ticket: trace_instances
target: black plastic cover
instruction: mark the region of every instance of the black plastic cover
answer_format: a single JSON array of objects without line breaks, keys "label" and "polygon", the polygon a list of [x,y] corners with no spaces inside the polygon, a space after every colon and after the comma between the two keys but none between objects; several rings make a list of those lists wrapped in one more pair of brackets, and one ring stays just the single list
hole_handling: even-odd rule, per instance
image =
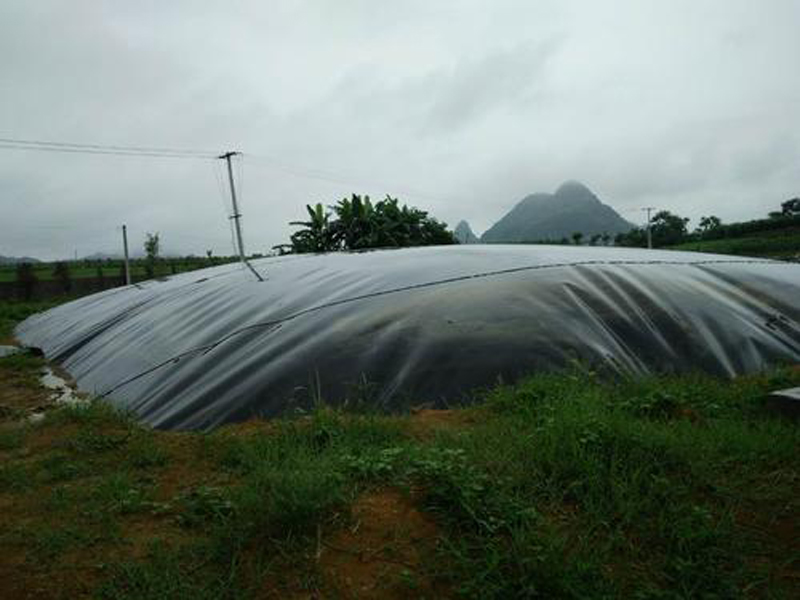
[{"label": "black plastic cover", "polygon": [[18,326],[16,334],[24,344],[40,347],[69,371],[83,391],[106,396],[158,428],[206,428],[255,416],[272,416],[320,400],[336,404],[359,399],[393,411],[427,403],[438,407],[461,403],[472,390],[539,370],[562,368],[577,361],[629,375],[696,370],[729,376],[755,371],[779,362],[800,363],[800,264],[695,253],[615,248],[521,245],[475,245],[279,257],[252,261],[267,280],[261,283],[239,265],[225,265],[98,293],[33,316]]}]

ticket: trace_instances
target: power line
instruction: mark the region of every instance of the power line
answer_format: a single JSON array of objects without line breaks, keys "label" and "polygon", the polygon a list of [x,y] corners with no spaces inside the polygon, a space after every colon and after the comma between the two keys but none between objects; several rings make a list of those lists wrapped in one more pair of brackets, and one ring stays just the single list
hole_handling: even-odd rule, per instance
[{"label": "power line", "polygon": [[317,169],[301,167],[283,162],[275,158],[244,153],[242,158],[254,165],[270,167],[282,171],[295,177],[325,181],[331,183],[350,186],[354,185],[361,186],[367,185],[384,187],[396,193],[431,201],[440,202],[451,202],[451,200],[404,186],[400,186],[374,180],[367,180],[346,174],[342,175]]},{"label": "power line", "polygon": [[[0,150],[53,152],[154,158],[175,158],[209,160],[218,158],[218,153],[209,151],[146,146],[118,145],[98,144],[0,137]],[[400,194],[440,202],[447,202],[444,198],[404,186],[390,185],[381,182],[369,181],[356,177],[334,173],[317,169],[288,164],[272,157],[247,154],[245,158],[252,162],[277,169],[300,178],[321,180],[331,183],[349,185],[379,185]],[[240,177],[243,163],[238,162]]]},{"label": "power line", "polygon": [[[217,152],[209,152],[198,150],[155,147],[112,145],[71,142],[0,137],[0,150],[32,151],[125,156],[155,158],[178,158],[208,160],[216,160],[227,156],[219,156]],[[228,153],[228,172],[233,200],[233,215],[239,240],[239,253],[246,264],[259,280],[264,280],[244,258],[239,219],[240,215],[236,206],[236,202],[231,164],[231,153]],[[242,173],[242,166],[241,161],[237,161],[239,169],[240,181]],[[232,236],[234,232],[234,223],[229,219]],[[47,228],[66,229],[66,227],[55,225]],[[208,243],[205,237],[203,243]],[[223,182],[219,181],[221,187]],[[217,171],[215,166],[215,176]]]},{"label": "power line", "polygon": [[0,149],[94,154],[153,157],[162,158],[183,158],[212,159],[216,157],[216,153],[198,150],[154,147],[93,144],[84,143],[22,139],[0,137]]},{"label": "power line", "polygon": [[204,150],[181,149],[160,147],[147,147],[132,145],[119,145],[97,144],[70,142],[35,140],[31,140],[16,138],[6,138],[0,137],[0,142],[5,143],[42,146],[64,147],[94,149],[105,150],[115,150],[137,152],[147,152],[164,153],[185,154],[210,156],[216,153]]},{"label": "power line", "polygon": [[44,146],[0,144],[0,150],[42,151],[49,152],[102,155],[109,155],[152,158],[171,158],[190,159],[209,160],[216,157],[201,155],[188,155],[148,152],[133,152],[113,151],[71,148],[46,147]]}]

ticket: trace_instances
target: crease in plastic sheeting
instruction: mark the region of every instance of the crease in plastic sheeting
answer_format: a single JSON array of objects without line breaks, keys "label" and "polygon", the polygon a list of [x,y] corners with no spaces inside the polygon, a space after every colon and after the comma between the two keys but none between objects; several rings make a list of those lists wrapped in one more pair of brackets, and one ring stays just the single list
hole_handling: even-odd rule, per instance
[{"label": "crease in plastic sheeting", "polygon": [[[222,344],[234,334],[232,334],[215,342],[199,347],[190,349],[169,358],[144,371],[137,374],[119,383],[113,387],[99,394],[100,399],[105,397],[122,387],[156,371],[170,364],[176,364],[184,359],[193,355],[203,355],[207,354]],[[268,333],[281,327],[281,323],[266,324],[259,326],[268,328],[264,333]],[[248,329],[252,329],[253,327],[248,328],[244,328],[236,332],[237,334],[242,333]]]},{"label": "crease in plastic sheeting", "polygon": [[[58,351],[52,358],[58,361],[62,361],[66,360],[72,355],[101,335],[109,329],[122,322],[128,317],[128,313],[122,313],[111,317],[97,324],[87,333],[74,344]],[[153,300],[153,298],[148,298],[136,306],[131,312],[136,308],[144,306]]]},{"label": "crease in plastic sheeting", "polygon": [[[742,348],[737,373],[779,360],[800,361],[800,266],[775,261],[631,249],[493,245],[489,246],[392,250],[354,255],[333,254],[257,261],[272,274],[264,285],[238,279],[233,271],[215,266],[199,281],[197,272],[146,285],[132,295],[147,294],[154,301],[130,317],[130,325],[114,327],[84,343],[68,364],[80,372],[78,384],[105,390],[111,401],[136,411],[147,423],[168,428],[204,428],[253,415],[270,416],[285,409],[289,401],[302,403],[310,371],[317,368],[332,402],[346,398],[346,382],[368,377],[378,385],[376,397],[386,408],[399,409],[407,399],[445,401],[474,386],[491,385],[501,373],[506,381],[537,368],[559,368],[573,357],[604,361],[613,371],[646,373],[665,368],[701,367],[728,375],[732,353]],[[20,339],[37,339],[45,351],[80,343],[87,322],[126,312],[132,299],[101,294],[59,307],[18,327]],[[163,329],[155,340],[174,350],[170,357],[147,369],[137,369],[136,354],[148,352],[148,330],[155,325]],[[759,313],[761,306],[786,318],[772,328],[743,321],[741,316]],[[701,300],[704,289],[719,298],[723,282],[738,289],[717,306]],[[187,338],[203,343],[181,350],[177,347]],[[658,335],[672,352],[660,347]]]},{"label": "crease in plastic sheeting", "polygon": [[[634,373],[647,371],[645,366],[631,350],[622,337],[617,334],[616,330],[608,325],[598,312],[591,308],[589,304],[583,300],[577,290],[571,284],[565,286],[565,290],[569,296],[581,310],[591,317],[589,326],[601,328],[608,337],[615,348],[611,348],[606,344],[596,347],[606,360],[610,356],[614,356],[617,369],[623,369]],[[620,314],[624,319],[624,314]]]},{"label": "crease in plastic sheeting", "polygon": [[[162,396],[169,398],[179,396],[182,388],[186,386],[185,382],[164,380],[153,389],[150,397],[143,397],[131,407],[136,412],[147,412],[152,420],[159,421],[166,418],[177,419],[183,414],[202,414],[202,411],[210,412],[215,409],[214,404],[205,399],[223,396],[224,391],[235,392],[238,385],[244,385],[246,381],[241,372],[226,373],[210,383],[204,391],[204,396],[177,409],[169,402],[158,402],[158,398]],[[131,383],[151,373],[141,373],[122,383],[127,384]],[[108,390],[99,397],[105,397],[111,395],[114,390]],[[200,377],[207,378],[210,374],[202,373]],[[237,361],[240,368],[245,361]],[[270,331],[276,331],[281,327],[279,325]],[[218,365],[214,365],[211,369],[216,369]],[[118,388],[124,384],[118,384]]]},{"label": "crease in plastic sheeting", "polygon": [[[133,304],[129,306],[123,311],[106,319],[100,321],[91,326],[89,331],[75,343],[59,350],[53,354],[52,359],[61,362],[65,361],[72,355],[110,329],[137,315],[151,303],[157,299],[161,302],[170,300],[170,294],[164,298],[160,298],[152,294],[143,299],[137,299],[141,292],[148,292],[162,281],[156,280],[143,284],[134,284],[101,292],[109,297],[116,297],[126,294],[135,294],[132,298]],[[179,296],[183,291],[183,287],[187,287],[190,283],[172,291],[172,296]]]},{"label": "crease in plastic sheeting", "polygon": [[[715,318],[695,318],[691,313],[674,306],[670,308],[659,305],[660,309],[668,312],[681,328],[699,332],[703,343],[711,347],[711,352],[721,364],[726,374],[731,375],[736,373],[730,356],[732,348],[726,346],[724,342],[726,332],[724,327],[716,322]],[[710,303],[721,303],[733,314],[738,314],[743,322],[747,323],[745,317],[752,319],[756,311],[753,300],[748,294],[742,293],[726,279],[720,276],[719,272],[704,270],[706,276],[701,282],[704,288],[704,300]],[[697,296],[701,292],[697,282],[682,282],[678,283],[685,288],[685,292]],[[653,334],[657,334],[663,345],[669,344],[666,337],[657,331],[650,318],[641,313],[648,322]],[[674,355],[676,350],[671,349]]]},{"label": "crease in plastic sheeting", "polygon": [[[726,308],[741,321],[741,326],[749,328],[755,333],[761,333],[765,327],[775,332],[774,340],[785,345],[787,352],[792,350],[792,334],[800,339],[800,324],[785,314],[788,307],[780,302],[776,302],[774,297],[769,298],[770,304],[760,291],[750,286],[745,282],[738,282],[723,273],[714,273],[713,278],[708,281],[708,286],[712,292],[716,292],[716,301],[726,302]],[[756,350],[749,353],[754,357],[763,353]],[[724,331],[721,324],[720,331]],[[726,350],[723,346],[720,351]]]}]

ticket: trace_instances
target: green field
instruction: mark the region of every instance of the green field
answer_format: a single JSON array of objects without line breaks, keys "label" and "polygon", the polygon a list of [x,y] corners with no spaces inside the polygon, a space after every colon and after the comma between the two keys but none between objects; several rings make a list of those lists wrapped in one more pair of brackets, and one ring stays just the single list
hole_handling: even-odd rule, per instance
[{"label": "green field", "polygon": [[788,259],[800,259],[800,227],[788,228],[764,232],[757,234],[734,238],[690,242],[668,247],[673,250],[684,250],[704,252],[748,256]]},{"label": "green field", "polygon": [[[123,279],[123,262],[118,260],[98,261],[79,261],[67,261],[71,279],[97,278],[101,277]],[[212,260],[201,258],[191,258],[161,259],[155,264],[154,273],[156,277],[167,276],[171,274],[189,271],[234,261],[239,259],[232,257],[216,257]],[[55,263],[33,263],[34,273],[38,280],[43,281],[54,280]],[[138,259],[130,262],[131,277],[135,280],[144,280],[147,276],[146,261]],[[17,282],[17,265],[0,265],[0,282]]]},{"label": "green field", "polygon": [[[800,384],[800,370],[790,368],[730,381],[697,375],[610,382],[584,370],[535,376],[517,384],[486,391],[474,408],[390,416],[371,413],[354,397],[350,412],[319,405],[314,411],[268,422],[255,421],[205,434],[152,431],[99,401],[80,407],[50,408],[41,422],[25,424],[21,418],[44,401],[35,379],[43,359],[20,356],[0,360],[0,560],[0,597],[16,597],[24,590],[39,589],[39,597],[164,598],[368,597],[561,598],[795,598],[800,596],[800,557],[796,543],[800,510],[800,428],[767,412],[760,401],[766,391]],[[38,307],[17,304],[0,309],[6,334],[12,322]]]}]

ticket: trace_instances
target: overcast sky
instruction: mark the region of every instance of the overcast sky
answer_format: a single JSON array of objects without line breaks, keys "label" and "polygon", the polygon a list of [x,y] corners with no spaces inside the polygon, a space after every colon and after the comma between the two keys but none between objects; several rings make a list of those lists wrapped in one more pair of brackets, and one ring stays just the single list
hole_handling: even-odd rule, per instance
[{"label": "overcast sky", "polygon": [[[290,220],[303,217],[305,203],[332,203],[350,192],[397,196],[454,225],[465,217],[479,235],[527,193],[553,190],[565,179],[579,179],[631,221],[642,221],[641,206],[656,206],[693,218],[712,213],[727,221],[760,217],[800,191],[800,0],[434,1],[333,0],[270,2],[3,0],[0,4],[0,137],[245,152],[241,174],[246,249],[263,252],[288,238]],[[119,251],[119,224],[128,223],[132,245],[140,248],[145,231],[160,231],[166,251],[231,254],[229,227],[219,183],[220,161],[118,157],[0,150],[0,254],[51,258]]]}]

